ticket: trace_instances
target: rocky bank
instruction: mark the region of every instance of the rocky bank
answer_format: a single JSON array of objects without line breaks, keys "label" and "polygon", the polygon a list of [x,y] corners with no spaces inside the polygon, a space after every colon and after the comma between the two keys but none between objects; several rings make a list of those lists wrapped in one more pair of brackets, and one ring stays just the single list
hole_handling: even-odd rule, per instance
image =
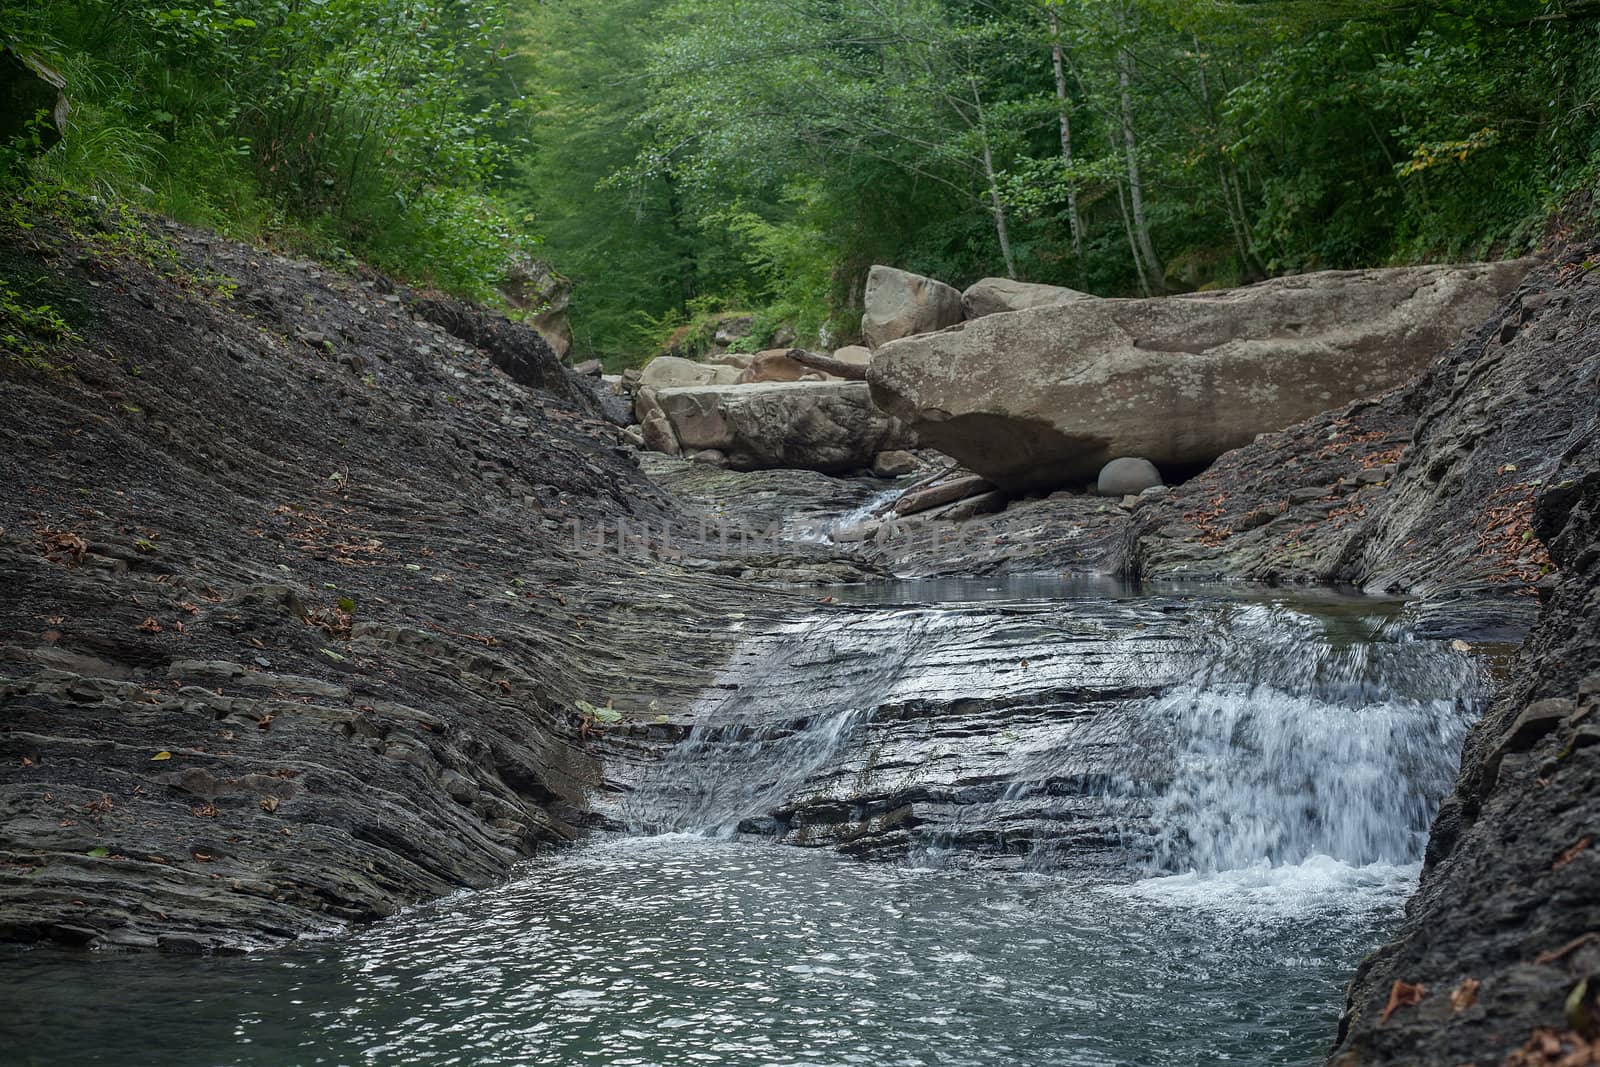
[{"label": "rocky bank", "polygon": [[[1087,572],[1135,580],[1208,578],[1343,583],[1419,597],[1425,624],[1470,639],[1533,630],[1500,697],[1469,739],[1458,783],[1435,823],[1422,884],[1398,939],[1369,958],[1351,985],[1336,1064],[1587,1063],[1588,1017],[1566,1011],[1572,990],[1600,969],[1600,916],[1592,892],[1598,768],[1591,719],[1600,698],[1600,274],[1596,247],[1574,247],[1538,269],[1417,380],[1256,438],[1178,486],[1122,499],[1015,489],[997,515],[892,523],[886,535],[847,543],[785,524],[865,506],[893,482],[796,471],[735,471],[635,451],[613,396],[568,373],[534,332],[439,298],[169,226],[132,248],[48,222],[4,239],[5,266],[65,310],[81,335],[65,373],[0,370],[0,588],[0,939],[187,951],[245,948],[339,928],[460,887],[491,884],[528,852],[614,820],[625,791],[688,728],[687,714],[747,636],[801,613],[826,619],[848,645],[859,618],[813,585],[883,576]],[[761,832],[893,856],[895,824],[861,837],[842,807],[779,811]],[[660,537],[710,519],[793,534],[718,545]],[[938,323],[960,314],[949,292],[930,289],[912,301]],[[1065,676],[1037,682],[1089,706],[1107,694]],[[901,720],[927,719],[931,700],[962,701],[958,687],[902,707]],[[1078,294],[1023,295],[1046,316]],[[788,700],[780,670],[762,682]]]},{"label": "rocky bank", "polygon": [[60,355],[72,369],[42,374],[0,362],[0,718],[0,939],[184,951],[248,948],[377,917],[458,888],[492,884],[532,850],[576,835],[601,774],[592,747],[610,705],[637,717],[696,693],[732,639],[724,614],[779,611],[786,597],[700,569],[595,547],[603,527],[685,519],[682,507],[641,473],[590,387],[564,370],[535,333],[454,303],[169,226],[129,244],[96,237],[111,220],[88,218],[69,228],[50,221],[4,243],[5,269],[61,308],[85,340]]}]

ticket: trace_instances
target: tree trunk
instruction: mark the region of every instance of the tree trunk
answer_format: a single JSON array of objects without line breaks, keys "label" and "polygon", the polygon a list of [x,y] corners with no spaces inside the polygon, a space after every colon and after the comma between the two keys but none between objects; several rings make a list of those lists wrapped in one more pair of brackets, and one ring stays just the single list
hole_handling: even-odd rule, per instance
[{"label": "tree trunk", "polygon": [[1080,287],[1083,283],[1085,267],[1081,222],[1076,184],[1070,179],[1070,171],[1074,161],[1069,101],[1065,71],[1063,50],[1060,37],[1058,13],[1052,8],[1049,13],[1054,74],[1059,113],[1059,122],[1062,157],[1069,172],[1067,195],[1070,232]]},{"label": "tree trunk", "polygon": [[982,143],[982,161],[998,240],[1004,261],[1008,278],[1015,280],[1017,276],[1016,266],[1010,241],[1006,213],[999,191],[981,98],[974,83],[972,89],[977,119],[977,129]]},{"label": "tree trunk", "polygon": [[1199,37],[1196,33],[1192,37],[1195,50],[1199,87],[1210,145],[1207,150],[1215,153],[1217,174],[1223,203],[1241,260],[1241,264],[1248,278],[1258,274],[1259,261],[1250,246],[1248,221],[1245,215],[1242,200],[1230,177],[1232,166],[1220,144],[1220,128],[1209,86],[1209,80]]},{"label": "tree trunk", "polygon": [[[1128,178],[1128,188],[1133,227],[1143,261],[1148,285],[1153,291],[1162,292],[1164,271],[1151,239],[1144,199],[1143,183],[1138,160],[1138,143],[1134,125],[1132,95],[1134,56],[1125,43],[1119,43],[1118,68],[1120,99],[1120,115]],[[1119,31],[1125,38],[1127,31],[1127,7],[1118,6]]]},{"label": "tree trunk", "polygon": [[1139,282],[1141,292],[1147,297],[1151,295],[1149,283],[1141,257],[1138,243],[1128,209],[1127,199],[1122,181],[1117,181],[1117,189],[1119,206],[1124,225],[1132,259]]}]

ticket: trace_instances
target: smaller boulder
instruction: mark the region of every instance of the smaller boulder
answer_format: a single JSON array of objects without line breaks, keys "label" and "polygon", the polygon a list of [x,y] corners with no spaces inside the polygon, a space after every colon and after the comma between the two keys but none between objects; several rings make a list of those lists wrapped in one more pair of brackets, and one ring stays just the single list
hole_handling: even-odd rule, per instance
[{"label": "smaller boulder", "polygon": [[872,469],[875,476],[882,478],[896,478],[913,473],[920,467],[915,456],[911,452],[900,450],[891,450],[878,453],[874,460]]},{"label": "smaller boulder", "polygon": [[814,373],[812,369],[790,358],[787,349],[773,349],[759,352],[739,375],[737,380],[739,384],[766,382],[791,382],[803,380],[807,374]]},{"label": "smaller boulder", "polygon": [[676,356],[661,356],[652,360],[644,368],[640,379],[642,384],[658,389],[710,385],[732,384],[738,379],[740,371],[732,367],[702,364]]},{"label": "smaller boulder", "polygon": [[877,265],[871,268],[865,291],[862,333],[868,345],[875,349],[890,341],[918,334],[933,332],[960,323],[962,316],[961,293],[945,283],[890,267]]},{"label": "smaller boulder", "polygon": [[639,427],[645,447],[650,450],[672,456],[681,455],[681,446],[670,421],[662,410],[657,408],[647,413]]},{"label": "smaller boulder", "polygon": [[724,469],[728,468],[728,458],[724,452],[716,449],[704,449],[693,452],[688,458],[695,463]]},{"label": "smaller boulder", "polygon": [[994,314],[1069,303],[1090,298],[1088,294],[1064,287],[1020,282],[1004,278],[985,278],[969,287],[962,295],[962,310],[964,319],[971,320]]},{"label": "smaller boulder", "polygon": [[1138,457],[1122,457],[1111,461],[1101,468],[1097,481],[1098,495],[1119,497],[1140,494],[1146,489],[1164,484],[1160,471],[1149,460]]}]

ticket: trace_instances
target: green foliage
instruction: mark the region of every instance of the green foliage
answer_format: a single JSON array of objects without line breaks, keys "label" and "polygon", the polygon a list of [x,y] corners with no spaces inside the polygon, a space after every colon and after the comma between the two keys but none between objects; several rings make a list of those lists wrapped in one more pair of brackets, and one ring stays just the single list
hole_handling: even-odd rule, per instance
[{"label": "green foliage", "polygon": [[6,36],[17,51],[44,56],[65,75],[72,106],[65,138],[33,160],[26,179],[142,206],[242,237],[268,238],[323,256],[361,255],[399,273],[479,298],[491,298],[508,259],[532,243],[494,196],[493,188],[520,129],[519,102],[501,85],[511,68],[505,20],[510,0],[213,0],[24,0],[7,8]]},{"label": "green foliage", "polygon": [[868,267],[883,261],[962,285],[993,273],[1117,294],[1211,288],[1287,271],[1515,253],[1536,241],[1551,210],[1600,174],[1600,20],[1588,0],[1278,0],[539,0],[11,0],[0,37],[13,51],[42,57],[66,77],[74,109],[60,144],[34,134],[2,149],[0,181],[122,202],[339,261],[362,257],[389,271],[490,300],[510,263],[538,255],[576,284],[570,305],[577,355],[631,365],[669,341],[691,351],[720,314],[741,308],[754,316],[753,347],[792,327],[804,345],[852,340]]},{"label": "green foliage", "polygon": [[62,369],[55,361],[55,353],[60,347],[81,339],[57,310],[49,304],[34,303],[31,298],[25,299],[10,280],[0,276],[0,354],[6,361],[33,370],[52,371]]},{"label": "green foliage", "polygon": [[[553,46],[538,165],[524,176],[528,202],[553,235],[547,254],[582,283],[572,307],[581,344],[596,353],[638,355],[638,346],[695,319],[691,307],[756,306],[763,329],[780,320],[827,339],[847,340],[868,266],[884,261],[961,284],[1011,268],[1024,278],[1115,294],[1227,286],[1286,271],[1513,254],[1536,242],[1550,211],[1600,172],[1600,24],[1592,8],[1562,0],[1468,0],[1429,6],[1405,0],[1214,0],[801,0],[550,0],[528,18],[540,47]],[[1060,140],[1063,112],[1072,131],[1070,159]],[[1060,99],[1051,49],[1062,48]]]}]

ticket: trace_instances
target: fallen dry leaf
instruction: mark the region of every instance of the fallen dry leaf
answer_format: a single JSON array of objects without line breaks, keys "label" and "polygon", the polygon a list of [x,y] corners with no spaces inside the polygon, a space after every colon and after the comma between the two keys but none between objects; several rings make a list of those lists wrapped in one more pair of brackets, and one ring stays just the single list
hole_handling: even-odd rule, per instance
[{"label": "fallen dry leaf", "polygon": [[1380,1025],[1384,1025],[1398,1008],[1414,1006],[1422,1001],[1428,992],[1423,984],[1412,984],[1397,980],[1393,984],[1388,1001],[1379,1021]]},{"label": "fallen dry leaf", "polygon": [[191,808],[192,814],[197,817],[216,817],[219,811],[213,803],[207,803],[207,804]]},{"label": "fallen dry leaf", "polygon": [[1482,983],[1478,980],[1469,977],[1463,979],[1451,993],[1449,997],[1453,1012],[1460,1012],[1476,1004],[1478,993]]},{"label": "fallen dry leaf", "polygon": [[275,714],[271,712],[266,712],[257,722],[258,729],[267,730],[275,717]]},{"label": "fallen dry leaf", "polygon": [[262,810],[269,813],[273,813],[278,809],[280,801],[276,796],[269,795],[262,798],[260,802],[260,806]]},{"label": "fallen dry leaf", "polygon": [[203,863],[213,862],[215,857],[210,854],[202,851],[196,850],[191,852],[191,856],[195,861]]},{"label": "fallen dry leaf", "polygon": [[147,617],[144,621],[139,624],[137,628],[144,632],[152,634],[158,634],[162,632],[163,628],[153,617]]}]

